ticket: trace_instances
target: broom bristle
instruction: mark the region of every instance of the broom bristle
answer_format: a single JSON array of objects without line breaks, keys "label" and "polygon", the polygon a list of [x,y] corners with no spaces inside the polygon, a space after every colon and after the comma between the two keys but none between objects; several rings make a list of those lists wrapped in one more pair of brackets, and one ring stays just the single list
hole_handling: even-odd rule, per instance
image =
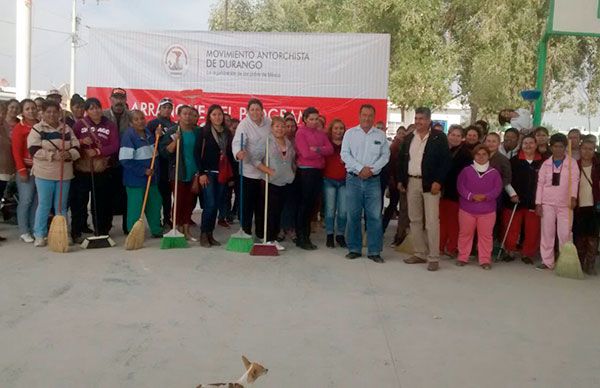
[{"label": "broom bristle", "polygon": [[570,242],[564,244],[560,251],[560,254],[555,267],[555,271],[556,275],[563,277],[574,279],[583,279],[584,275],[581,267],[580,262],[576,248],[574,244]]},{"label": "broom bristle", "polygon": [[226,248],[227,251],[246,253],[248,253],[252,250],[253,242],[252,236],[247,234],[241,229],[239,231],[231,235],[227,243]]},{"label": "broom bristle", "polygon": [[144,223],[141,219],[136,221],[129,233],[126,239],[125,244],[125,250],[136,250],[142,248],[145,240],[145,227]]},{"label": "broom bristle", "polygon": [[67,222],[65,217],[61,215],[57,215],[53,217],[49,230],[48,235],[48,246],[51,251],[61,253],[65,253],[69,251],[68,235]]},{"label": "broom bristle", "polygon": [[177,229],[172,229],[171,231],[164,235],[161,241],[160,249],[184,248],[188,248],[188,243],[184,235],[176,230]]},{"label": "broom bristle", "polygon": [[255,256],[279,256],[279,254],[277,249],[274,244],[270,244],[266,243],[268,244],[254,244],[251,249],[250,254],[250,255]]}]

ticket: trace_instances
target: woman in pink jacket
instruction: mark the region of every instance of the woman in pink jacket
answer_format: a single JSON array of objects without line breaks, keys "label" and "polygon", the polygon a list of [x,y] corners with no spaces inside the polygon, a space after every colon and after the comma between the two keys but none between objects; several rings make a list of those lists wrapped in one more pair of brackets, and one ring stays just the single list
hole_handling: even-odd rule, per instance
[{"label": "woman in pink jacket", "polygon": [[491,258],[493,242],[493,232],[496,216],[497,199],[502,192],[503,186],[500,173],[490,165],[489,161],[491,152],[485,145],[476,145],[473,150],[474,161],[472,165],[465,167],[460,173],[457,180],[457,189],[459,196],[459,208],[458,219],[459,225],[457,266],[467,265],[472,247],[473,239],[476,231],[478,238],[478,253],[480,266],[486,270],[491,269]]},{"label": "woman in pink jacket", "polygon": [[317,248],[310,240],[310,224],[312,212],[315,206],[318,196],[321,191],[323,178],[322,171],[325,166],[325,157],[333,153],[333,147],[325,132],[319,130],[319,113],[317,109],[313,107],[309,107],[303,113],[302,119],[304,123],[297,131],[295,139],[295,144],[297,159],[297,178],[300,191],[299,195],[298,210],[296,221],[296,245],[301,248],[307,250],[313,250]]},{"label": "woman in pink jacket", "polygon": [[[542,165],[539,172],[536,194],[536,212],[541,218],[541,240],[540,251],[542,263],[537,266],[538,269],[553,269],[555,262],[554,254],[555,234],[558,235],[560,249],[571,237],[572,224],[569,219],[569,212],[576,207],[580,173],[577,163],[574,159],[566,156],[566,152],[568,141],[565,135],[559,133],[553,135],[550,139],[550,146],[552,153],[552,157],[547,159]],[[571,180],[571,191],[569,196],[569,175]]]}]

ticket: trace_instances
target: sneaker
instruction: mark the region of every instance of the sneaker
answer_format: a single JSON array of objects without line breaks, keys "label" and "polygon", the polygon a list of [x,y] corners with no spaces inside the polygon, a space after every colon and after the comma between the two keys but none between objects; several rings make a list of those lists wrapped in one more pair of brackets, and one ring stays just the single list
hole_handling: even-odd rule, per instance
[{"label": "sneaker", "polygon": [[273,243],[276,247],[278,251],[284,251],[286,248],[277,241],[274,241]]},{"label": "sneaker", "polygon": [[22,234],[20,237],[21,240],[26,243],[33,243],[35,241],[31,234],[27,233],[26,234]]},{"label": "sneaker", "polygon": [[45,238],[41,237],[36,237],[34,241],[34,246],[37,247],[42,247],[46,246],[46,242]]}]

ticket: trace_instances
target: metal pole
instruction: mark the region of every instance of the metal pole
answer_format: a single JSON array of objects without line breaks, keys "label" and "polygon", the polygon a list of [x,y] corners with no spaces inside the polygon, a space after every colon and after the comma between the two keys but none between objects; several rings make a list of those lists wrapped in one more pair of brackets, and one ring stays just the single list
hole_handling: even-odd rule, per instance
[{"label": "metal pole", "polygon": [[31,18],[32,0],[17,0],[16,3],[16,88],[16,98],[19,100],[30,97],[31,81]]},{"label": "metal pole", "polygon": [[225,31],[229,30],[228,18],[229,8],[229,0],[225,0],[225,8],[224,25],[224,29]]},{"label": "metal pole", "polygon": [[79,21],[77,15],[77,0],[72,0],[72,20],[71,43],[71,50],[70,73],[70,80],[69,84],[70,92],[70,97],[76,93],[75,76],[76,51],[78,39],[78,27]]},{"label": "metal pole", "polygon": [[534,115],[534,119],[533,123],[534,127],[540,126],[542,121],[542,112],[544,104],[544,86],[545,72],[547,57],[547,49],[549,34],[545,32],[542,37],[539,43],[538,48],[538,55],[537,60],[538,64],[536,84],[536,89],[542,92],[540,96],[535,103]]}]

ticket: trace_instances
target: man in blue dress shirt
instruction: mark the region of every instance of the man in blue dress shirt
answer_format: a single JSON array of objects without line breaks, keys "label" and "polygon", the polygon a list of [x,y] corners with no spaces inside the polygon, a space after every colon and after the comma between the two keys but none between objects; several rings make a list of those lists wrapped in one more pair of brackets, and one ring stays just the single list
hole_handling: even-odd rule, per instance
[{"label": "man in blue dress shirt", "polygon": [[346,235],[349,252],[345,257],[349,259],[355,259],[362,256],[362,236],[361,223],[363,216],[363,210],[366,217],[366,224],[368,245],[367,250],[368,258],[377,263],[385,262],[380,255],[383,245],[382,212],[382,200],[380,178],[379,174],[384,166],[388,163],[390,155],[390,149],[384,132],[373,126],[375,119],[375,108],[371,105],[367,104],[360,107],[360,124],[348,130],[344,136],[341,151],[341,157],[345,164],[347,172],[346,181],[346,188],[348,215],[348,221]]}]

